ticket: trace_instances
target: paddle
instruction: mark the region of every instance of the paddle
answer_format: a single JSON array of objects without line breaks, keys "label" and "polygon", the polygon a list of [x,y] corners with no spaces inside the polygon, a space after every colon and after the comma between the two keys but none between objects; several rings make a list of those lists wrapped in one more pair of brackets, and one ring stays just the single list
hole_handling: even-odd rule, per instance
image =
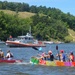
[{"label": "paddle", "polygon": [[42,48],[43,47],[38,48],[34,47],[32,47],[33,49],[39,51],[37,55],[38,57],[40,51],[41,52],[43,53]]},{"label": "paddle", "polygon": [[56,48],[59,58],[60,61],[60,57],[58,49],[58,45],[57,44]]},{"label": "paddle", "polygon": [[42,47],[38,48],[35,47],[31,47],[35,50],[43,52],[42,51]]},{"label": "paddle", "polygon": [[32,47],[33,49],[38,51],[38,48],[34,47]]}]

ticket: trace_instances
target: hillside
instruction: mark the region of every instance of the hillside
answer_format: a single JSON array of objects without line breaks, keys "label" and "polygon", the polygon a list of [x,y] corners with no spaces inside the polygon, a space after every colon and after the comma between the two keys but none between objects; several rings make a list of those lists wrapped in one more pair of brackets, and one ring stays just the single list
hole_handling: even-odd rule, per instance
[{"label": "hillside", "polygon": [[[18,16],[21,18],[28,18],[34,15],[35,15],[35,13],[25,12],[18,12]],[[7,14],[14,15],[17,13],[15,11],[7,10],[0,10],[1,11],[2,11]]]},{"label": "hillside", "polygon": [[[28,18],[36,14],[35,13],[30,13],[30,12],[18,12],[18,15],[20,18]],[[72,30],[72,29],[68,29],[69,35],[71,39],[73,39],[73,42],[75,42],[75,31]],[[0,11],[2,11],[7,14],[6,14],[15,15],[16,13],[15,11],[11,11],[11,10],[0,10]],[[53,41],[58,41],[58,40],[55,40],[53,38],[51,40],[53,40]],[[44,22],[45,20],[43,21],[43,18],[42,21]],[[41,14],[40,14],[41,15]],[[43,16],[43,15],[42,15]],[[43,17],[44,18],[44,17]],[[47,19],[47,18],[46,18]],[[38,22],[37,22],[38,23]],[[50,36],[50,35],[49,35]]]},{"label": "hillside", "polygon": [[68,29],[68,31],[70,35],[73,39],[73,42],[75,42],[75,31],[74,31],[70,29]]}]

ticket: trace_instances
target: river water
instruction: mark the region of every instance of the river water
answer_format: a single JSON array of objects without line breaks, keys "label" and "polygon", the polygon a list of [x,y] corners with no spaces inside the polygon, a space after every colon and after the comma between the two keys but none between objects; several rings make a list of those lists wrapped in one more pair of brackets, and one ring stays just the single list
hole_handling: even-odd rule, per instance
[{"label": "river water", "polygon": [[[0,47],[4,52],[5,56],[6,55],[6,51],[8,50],[12,50],[10,51],[14,54],[14,58],[23,60],[23,62],[22,63],[8,64],[0,63],[0,75],[75,75],[75,67],[56,67],[44,66],[32,65],[29,63],[30,57],[35,56],[37,56],[38,53],[42,53],[32,48],[10,48],[4,45],[0,45]],[[75,55],[75,44],[70,43],[68,44],[47,44],[46,47],[43,47],[42,50],[43,51],[47,53],[49,51],[47,50],[52,50],[54,55],[56,55],[57,54],[56,45],[58,45],[58,50],[64,49],[63,50],[66,52],[64,53],[68,53],[72,51],[73,51]]]}]

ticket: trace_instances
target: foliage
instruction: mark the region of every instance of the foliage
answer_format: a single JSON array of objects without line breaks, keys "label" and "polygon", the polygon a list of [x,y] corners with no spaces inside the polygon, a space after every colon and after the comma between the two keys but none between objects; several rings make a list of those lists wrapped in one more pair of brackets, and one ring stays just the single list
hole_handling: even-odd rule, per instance
[{"label": "foliage", "polygon": [[[1,11],[0,14],[0,39],[2,40],[6,40],[11,34],[14,37],[16,37],[20,35],[25,35],[28,31],[30,26],[31,26],[31,30],[33,34],[35,37],[36,38],[39,40],[49,40],[53,39],[61,41],[60,40],[67,42],[68,42],[72,41],[71,37],[67,36],[69,35],[68,31],[68,27],[69,29],[73,29],[75,32],[75,16],[74,16],[69,13],[66,14],[61,11],[61,10],[54,8],[49,8],[51,7],[47,8],[46,6],[39,6],[39,7],[32,5],[34,6],[29,6],[29,4],[25,3],[11,2],[3,1],[5,2],[0,1],[0,9],[10,10],[15,11],[16,14],[15,15],[5,14],[5,13]],[[29,18],[20,18],[19,16],[19,12],[23,12],[23,11],[35,13],[36,15],[33,16]]]},{"label": "foliage", "polygon": [[[66,23],[62,22],[61,20],[57,20],[57,21],[54,19],[48,18],[50,17],[44,16],[40,17],[39,15],[36,15],[32,17],[33,21],[33,27],[34,33],[36,36],[37,37],[40,39],[44,40],[44,39],[49,40],[51,39],[49,38],[52,38],[60,40],[60,39],[63,40],[64,40],[64,37],[68,35],[68,31],[66,27]],[[35,33],[35,31],[36,31],[36,32]],[[40,38],[40,37],[41,37],[42,38]]]},{"label": "foliage", "polygon": [[[15,16],[4,14],[4,12],[0,12],[0,35],[1,39],[0,37],[1,40],[6,40],[11,34],[13,37],[17,37],[17,35],[21,35],[23,34],[21,33],[26,34],[27,31],[29,27],[29,25],[31,22],[31,20],[29,19],[25,19],[27,20],[23,19],[17,18],[19,17],[15,15]],[[25,30],[25,28],[26,28],[26,29]]]},{"label": "foliage", "polygon": [[70,36],[66,36],[65,38],[65,42],[68,43],[73,41],[72,37]]}]

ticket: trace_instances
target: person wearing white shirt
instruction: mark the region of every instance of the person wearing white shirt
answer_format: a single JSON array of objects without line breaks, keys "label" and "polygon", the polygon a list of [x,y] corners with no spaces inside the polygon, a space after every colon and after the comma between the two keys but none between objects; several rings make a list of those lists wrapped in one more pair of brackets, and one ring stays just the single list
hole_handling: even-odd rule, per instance
[{"label": "person wearing white shirt", "polygon": [[6,58],[9,60],[12,60],[13,59],[13,55],[10,51],[9,49],[7,52]]}]

